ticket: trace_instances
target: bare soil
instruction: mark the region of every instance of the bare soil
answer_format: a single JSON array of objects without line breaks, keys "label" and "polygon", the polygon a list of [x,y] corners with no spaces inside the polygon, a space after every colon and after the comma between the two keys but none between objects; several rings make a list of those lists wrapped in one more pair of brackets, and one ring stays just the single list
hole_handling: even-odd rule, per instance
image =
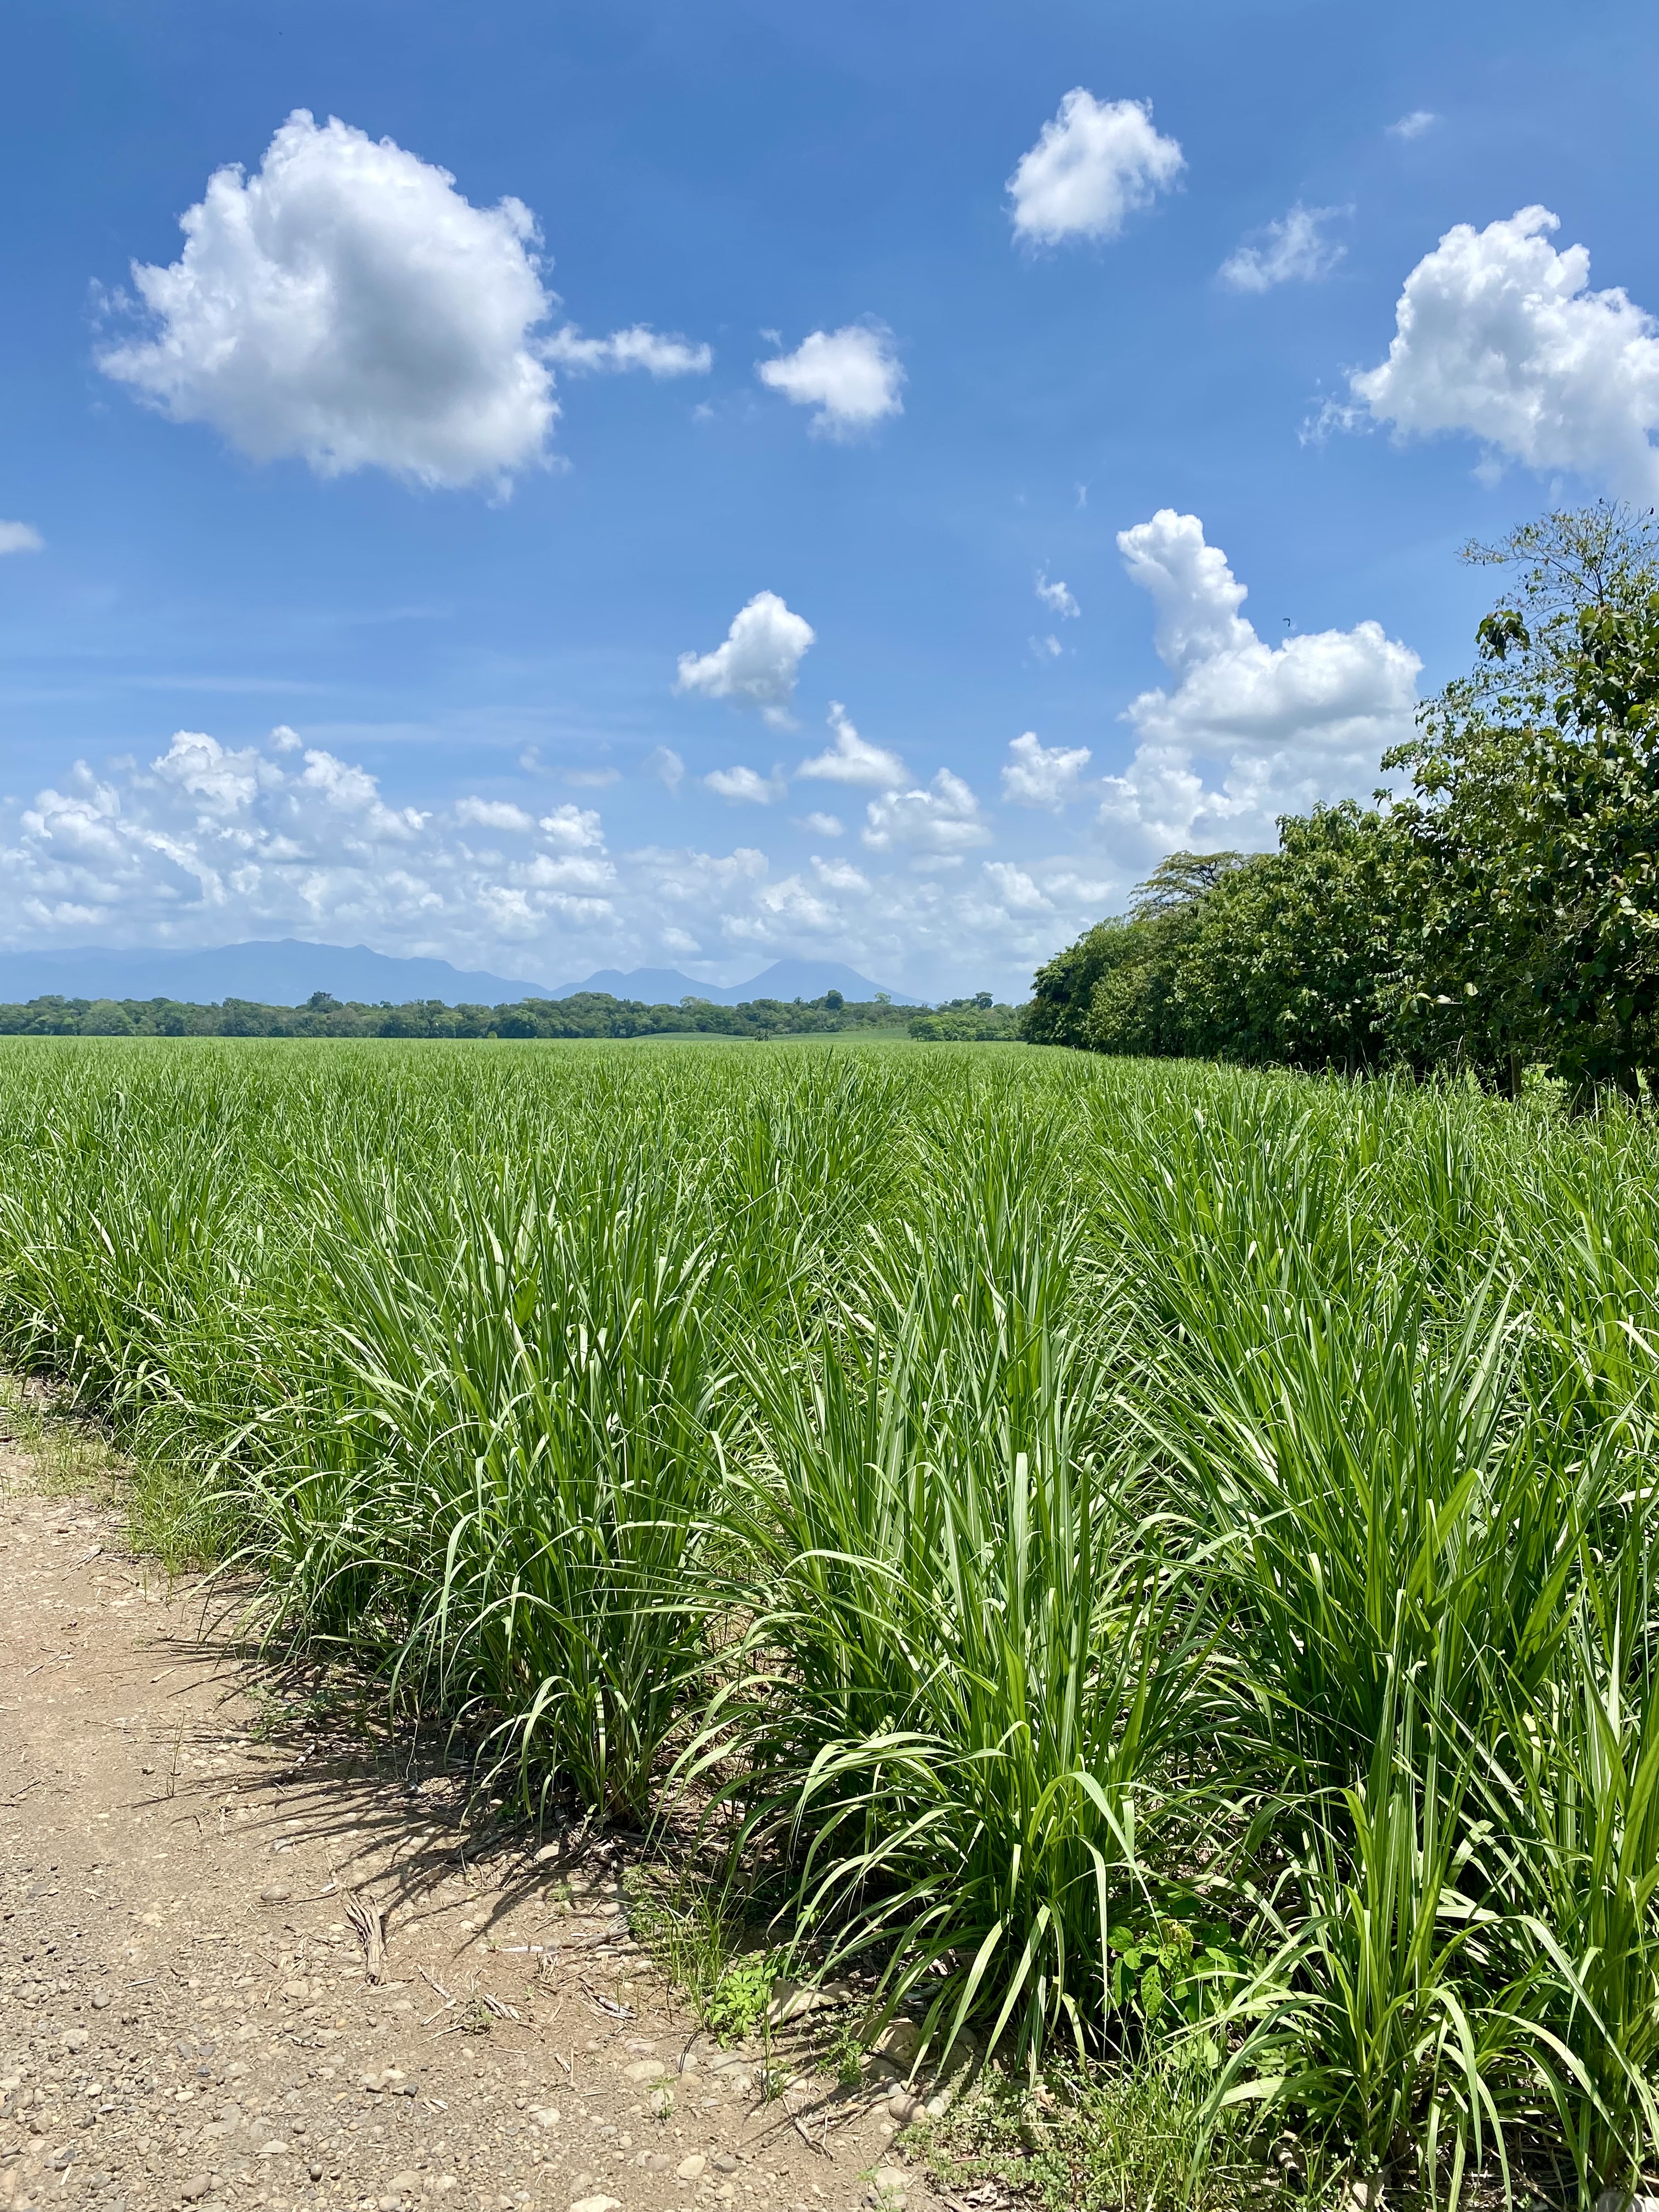
[{"label": "bare soil", "polygon": [[628,1931],[617,1850],[572,1832],[550,1846],[520,1830],[481,1836],[443,1748],[393,1739],[380,1708],[275,1686],[201,1600],[128,1553],[112,1503],[43,1493],[30,1452],[0,1442],[0,2212],[93,2203],[113,2212],[195,2205],[202,2212],[298,2212],[313,2206],[402,2212],[447,2204],[474,2212],[834,2212],[861,2204],[927,2206],[923,2175],[894,2148],[890,2066],[848,2090],[786,2051],[783,2094],[757,2045],[720,2050],[678,2005]]}]

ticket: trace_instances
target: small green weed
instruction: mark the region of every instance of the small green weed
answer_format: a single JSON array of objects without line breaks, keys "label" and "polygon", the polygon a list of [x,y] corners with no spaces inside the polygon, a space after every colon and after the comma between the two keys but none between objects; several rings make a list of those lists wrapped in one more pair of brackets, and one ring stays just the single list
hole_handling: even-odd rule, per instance
[{"label": "small green weed", "polygon": [[862,2079],[866,2050],[864,2039],[850,2019],[843,2015],[837,2020],[828,2040],[823,2055],[823,2062],[834,2073],[842,2087],[855,2087]]},{"label": "small green weed", "polygon": [[756,2091],[760,2102],[763,2105],[776,2101],[782,2097],[792,2077],[792,2069],[769,2057],[758,2069],[756,2079]]},{"label": "small green weed", "polygon": [[[1226,1927],[1199,1919],[1164,1917],[1151,1934],[1129,1926],[1113,1926],[1109,1932],[1109,1994],[1114,2010],[1135,2015],[1146,2030],[1195,2029],[1222,2013],[1237,1989],[1249,1979],[1260,1963],[1233,1941]],[[1212,2037],[1202,2033],[1184,2039],[1176,2046],[1188,2063],[1216,2063],[1221,2048]]]},{"label": "small green weed", "polygon": [[1162,2057],[1132,2064],[1051,2071],[1037,2087],[995,2072],[920,2138],[930,2166],[953,2194],[984,2180],[999,2180],[1052,2212],[1205,2212],[1224,2203],[1235,2207],[1248,2192],[1249,2169],[1230,2170],[1224,2141],[1213,2136],[1205,2119],[1206,2083],[1191,2067],[1176,2067]]},{"label": "small green weed", "polygon": [[750,2035],[764,2022],[774,1983],[781,1969],[781,1962],[772,1952],[755,1951],[731,1960],[703,2003],[704,2023],[723,2045]]},{"label": "small green weed", "polygon": [[625,1885],[630,1927],[672,1984],[691,2002],[706,2028],[725,2045],[750,2034],[764,2022],[774,1981],[781,1969],[781,1960],[769,1950],[738,1951],[744,1913],[726,1889],[686,1874],[667,1877],[642,1869],[630,1874]]}]

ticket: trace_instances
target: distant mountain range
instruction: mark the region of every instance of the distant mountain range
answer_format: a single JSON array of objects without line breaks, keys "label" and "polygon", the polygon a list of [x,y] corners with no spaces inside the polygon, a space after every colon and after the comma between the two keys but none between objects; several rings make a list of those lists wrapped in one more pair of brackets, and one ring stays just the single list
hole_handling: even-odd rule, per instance
[{"label": "distant mountain range", "polygon": [[836,988],[848,1000],[868,1002],[883,992],[895,1005],[913,1006],[925,1003],[874,982],[845,964],[831,961],[780,960],[744,984],[723,987],[699,982],[672,969],[603,969],[578,982],[562,986],[545,995],[562,1000],[585,992],[604,993],[649,1004],[673,1005],[689,995],[715,1004],[732,1006],[761,999],[812,1000]]},{"label": "distant mountain range", "polygon": [[[836,988],[848,1000],[871,1000],[881,988],[842,963],[781,960],[747,983],[725,988],[700,983],[673,969],[605,970],[556,988],[531,981],[461,969],[443,960],[384,955],[364,946],[346,947],[286,939],[250,942],[201,951],[98,949],[0,953],[0,1003],[23,1003],[41,996],[145,1000],[161,996],[185,1003],[216,1004],[233,997],[272,1006],[298,1006],[320,990],[343,1000],[501,1004],[529,998],[563,999],[592,990],[653,1004],[676,1004],[685,995],[732,1006],[758,998],[812,1000]],[[923,1003],[897,992],[887,993],[895,1004]]]},{"label": "distant mountain range", "polygon": [[554,995],[544,986],[480,971],[465,971],[443,960],[386,956],[363,946],[346,947],[286,940],[248,942],[203,951],[84,949],[0,953],[0,1001],[19,1003],[51,994],[73,998],[149,999],[161,996],[185,1003],[217,1004],[229,996],[274,1006],[298,1006],[319,990],[343,1000],[406,1002],[422,1000],[490,1004]]}]

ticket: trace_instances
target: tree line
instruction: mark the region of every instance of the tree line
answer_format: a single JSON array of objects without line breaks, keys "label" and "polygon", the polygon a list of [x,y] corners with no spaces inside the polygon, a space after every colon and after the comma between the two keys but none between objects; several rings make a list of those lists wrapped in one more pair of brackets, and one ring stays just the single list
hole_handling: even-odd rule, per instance
[{"label": "tree line", "polygon": [[231,997],[210,1006],[168,1000],[92,1000],[48,995],[22,1004],[0,1005],[0,1036],[571,1039],[696,1035],[748,1038],[879,1031],[932,1040],[1012,1037],[1018,1033],[1018,1009],[994,1004],[990,993],[949,1002],[928,1013],[880,998],[866,1002],[848,1001],[833,990],[811,1001],[761,999],[730,1007],[689,998],[676,1005],[650,1005],[587,992],[558,1000],[531,1000],[495,1006],[427,1000],[397,1005],[338,1001],[327,993],[317,992],[301,1007],[282,1007]]},{"label": "tree line", "polygon": [[1467,1072],[1513,1096],[1534,1072],[1559,1079],[1581,1101],[1609,1086],[1632,1095],[1659,1085],[1659,530],[1653,514],[1607,504],[1546,515],[1494,546],[1467,546],[1464,559],[1506,570],[1507,592],[1478,627],[1474,665],[1421,708],[1414,737],[1382,758],[1395,783],[1366,806],[1350,800],[1281,819],[1277,852],[1171,854],[1140,887],[1127,915],[1099,923],[1038,972],[1022,1029],[1030,1040],[1120,1054],[1207,1057],[1347,1071]]}]

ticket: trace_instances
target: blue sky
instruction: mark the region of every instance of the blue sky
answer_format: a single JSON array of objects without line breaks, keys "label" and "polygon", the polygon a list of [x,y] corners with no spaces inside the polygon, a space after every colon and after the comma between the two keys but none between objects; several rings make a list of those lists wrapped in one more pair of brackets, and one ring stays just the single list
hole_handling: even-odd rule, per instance
[{"label": "blue sky", "polygon": [[1459,568],[1455,550],[1558,501],[1657,493],[1656,18],[1628,6],[921,6],[264,4],[15,4],[0,33],[11,103],[0,332],[0,604],[6,944],[205,944],[288,934],[442,956],[550,982],[641,962],[736,981],[784,953],[843,957],[902,988],[1010,992],[1172,847],[1263,846],[1283,809],[1374,785],[1376,756],[1467,653],[1492,579]]}]

